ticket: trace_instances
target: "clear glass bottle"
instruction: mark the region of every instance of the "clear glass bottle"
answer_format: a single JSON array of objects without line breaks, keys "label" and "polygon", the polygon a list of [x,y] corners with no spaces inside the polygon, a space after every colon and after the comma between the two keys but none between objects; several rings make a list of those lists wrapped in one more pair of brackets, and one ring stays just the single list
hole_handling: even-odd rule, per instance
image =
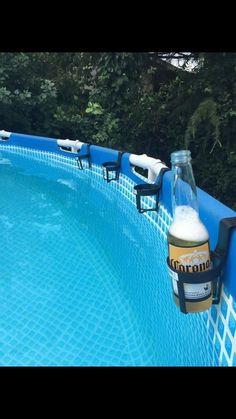
[{"label": "clear glass bottle", "polygon": [[[208,231],[199,218],[199,212],[196,187],[191,162],[191,154],[189,150],[180,150],[171,154],[172,174],[172,199],[173,221],[169,229],[167,240],[168,238],[169,257],[170,263],[173,268],[181,271],[192,272],[204,271],[210,269],[211,265],[210,259],[209,236]],[[211,282],[200,284],[184,284],[185,299],[189,300],[185,303],[187,312],[197,312],[206,310],[212,305],[212,291]],[[176,281],[172,279],[174,298],[175,303],[179,306],[178,290]]]}]

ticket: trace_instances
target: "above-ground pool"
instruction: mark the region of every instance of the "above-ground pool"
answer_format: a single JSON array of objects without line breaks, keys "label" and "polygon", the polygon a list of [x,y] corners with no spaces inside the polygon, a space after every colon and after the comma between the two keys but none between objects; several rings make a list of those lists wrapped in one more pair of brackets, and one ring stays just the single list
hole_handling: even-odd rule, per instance
[{"label": "above-ground pool", "polygon": [[[167,247],[166,234],[172,218],[162,205],[158,214],[153,212],[147,217],[137,211],[132,193],[134,182],[121,174],[119,182],[104,182],[100,167],[94,165],[92,169],[80,171],[73,159],[40,151],[17,147],[4,146],[0,148],[0,238],[1,258],[0,281],[0,365],[90,366],[207,366],[223,364],[225,348],[218,350],[208,312],[191,315],[183,315],[173,301],[171,283],[166,266]],[[229,358],[233,360],[234,355],[230,353]]]},{"label": "above-ground pool", "polygon": [[0,157],[0,228],[1,266],[0,289],[0,361],[1,365],[211,365],[213,361],[212,347],[209,343],[205,325],[200,315],[182,316],[173,303],[170,283],[165,264],[167,245],[159,230],[137,211],[123,195],[99,176],[92,177],[89,171],[84,172],[69,170],[55,164],[50,166],[41,161],[2,150]]}]

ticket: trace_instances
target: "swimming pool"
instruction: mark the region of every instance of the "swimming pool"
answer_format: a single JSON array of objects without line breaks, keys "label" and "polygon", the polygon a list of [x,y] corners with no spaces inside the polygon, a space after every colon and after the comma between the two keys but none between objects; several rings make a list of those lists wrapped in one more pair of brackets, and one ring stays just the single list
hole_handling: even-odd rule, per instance
[{"label": "swimming pool", "polygon": [[99,176],[93,176],[88,172],[80,172],[56,163],[49,165],[44,161],[17,153],[0,151],[1,234],[0,238],[1,256],[0,301],[1,335],[0,365],[213,365],[214,355],[202,316],[182,316],[172,301],[170,282],[165,266],[166,244],[160,231],[136,210],[118,189],[108,184]]},{"label": "swimming pool", "polygon": [[[106,366],[110,365],[153,366],[203,366],[224,364],[227,360],[227,347],[228,331],[224,318],[236,320],[233,298],[223,290],[223,300],[227,307],[214,307],[208,312],[184,316],[173,303],[171,285],[166,266],[167,245],[165,236],[172,218],[163,205],[157,214],[153,212],[147,215],[139,214],[134,204],[133,186],[135,182],[121,174],[119,182],[106,183],[103,179],[101,168],[94,164],[92,170],[79,171],[74,159],[41,150],[4,145],[0,149],[0,219],[1,235],[0,316],[0,365],[43,365]],[[230,363],[234,363],[234,342],[235,324],[231,330]],[[216,329],[223,318],[223,329]]]}]

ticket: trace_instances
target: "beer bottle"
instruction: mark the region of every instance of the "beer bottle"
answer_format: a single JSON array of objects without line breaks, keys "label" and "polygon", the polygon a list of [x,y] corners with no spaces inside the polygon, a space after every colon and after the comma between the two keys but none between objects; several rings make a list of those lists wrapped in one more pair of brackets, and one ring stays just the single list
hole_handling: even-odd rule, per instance
[{"label": "beer bottle", "polygon": [[[172,185],[172,199],[173,221],[169,229],[167,238],[169,250],[169,258],[170,264],[174,269],[185,272],[201,272],[211,268],[208,231],[199,218],[199,212],[196,187],[191,162],[191,154],[189,150],[182,150],[171,153]],[[184,284],[186,312],[199,312],[208,309],[212,303],[212,285],[210,281],[206,283],[192,284]],[[177,306],[179,306],[179,301],[177,284],[176,280],[172,278],[174,300]]]}]

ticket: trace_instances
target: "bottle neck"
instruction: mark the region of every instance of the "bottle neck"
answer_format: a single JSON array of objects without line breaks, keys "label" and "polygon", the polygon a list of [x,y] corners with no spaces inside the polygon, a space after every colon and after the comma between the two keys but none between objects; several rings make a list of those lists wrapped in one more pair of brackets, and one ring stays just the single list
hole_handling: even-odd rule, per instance
[{"label": "bottle neck", "polygon": [[176,209],[178,213],[178,207],[191,207],[196,213],[198,217],[199,211],[196,186],[192,169],[191,161],[188,161],[183,163],[173,162],[172,165],[172,206],[173,214],[175,217]]},{"label": "bottle neck", "polygon": [[177,238],[183,241],[186,241],[188,245],[196,243],[201,243],[207,241],[209,237],[207,230],[200,220],[196,186],[192,169],[190,151],[186,150],[181,150],[171,154],[172,172],[172,198],[173,220],[168,233],[173,236],[173,241]]}]

